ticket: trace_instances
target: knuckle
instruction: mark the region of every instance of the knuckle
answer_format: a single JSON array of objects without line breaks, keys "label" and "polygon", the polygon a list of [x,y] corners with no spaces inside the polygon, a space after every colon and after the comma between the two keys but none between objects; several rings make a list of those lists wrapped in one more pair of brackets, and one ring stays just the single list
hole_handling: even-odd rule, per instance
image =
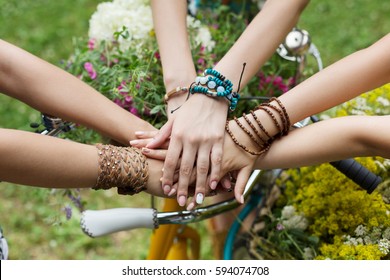
[{"label": "knuckle", "polygon": [[180,175],[189,176],[191,174],[192,170],[193,169],[189,166],[185,165],[183,166],[181,166],[180,169]]},{"label": "knuckle", "polygon": [[176,131],[172,132],[172,135],[171,133],[172,138],[179,139],[183,139],[185,135],[184,132],[185,131],[180,131],[174,130]]},{"label": "knuckle", "polygon": [[211,161],[213,165],[220,165],[222,162],[222,155],[218,154],[213,154],[212,158],[211,156]]},{"label": "knuckle", "polygon": [[176,167],[176,161],[173,157],[167,156],[164,163],[165,164],[165,168],[171,168],[171,169]]},{"label": "knuckle", "polygon": [[201,164],[197,166],[197,174],[199,174],[203,175],[207,174],[209,170],[208,166],[204,164]]}]

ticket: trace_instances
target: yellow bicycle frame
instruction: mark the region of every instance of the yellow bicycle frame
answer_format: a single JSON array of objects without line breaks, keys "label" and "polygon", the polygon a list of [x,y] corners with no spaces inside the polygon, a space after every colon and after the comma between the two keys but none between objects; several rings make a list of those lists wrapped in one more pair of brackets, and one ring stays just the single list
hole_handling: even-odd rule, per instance
[{"label": "yellow bicycle frame", "polygon": [[[198,232],[194,229],[186,225],[180,224],[171,224],[167,225],[160,225],[159,228],[154,231],[151,237],[150,248],[147,260],[180,260],[199,259],[200,251],[200,237]],[[184,209],[183,207],[179,206],[175,199],[165,199],[164,200],[163,212],[180,211]],[[188,246],[190,242],[190,247]]]}]

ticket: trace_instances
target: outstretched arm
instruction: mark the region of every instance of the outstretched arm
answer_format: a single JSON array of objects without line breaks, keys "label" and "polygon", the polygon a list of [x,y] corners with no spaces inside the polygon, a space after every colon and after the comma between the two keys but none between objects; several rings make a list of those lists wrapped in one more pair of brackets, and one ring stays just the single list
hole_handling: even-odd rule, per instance
[{"label": "outstretched arm", "polygon": [[[242,177],[236,187],[236,197],[239,198],[251,169],[256,167],[261,168],[285,167],[311,164],[355,156],[379,155],[389,157],[388,134],[381,132],[389,129],[388,125],[389,117],[388,117],[354,118],[336,119],[331,122],[321,122],[292,132],[273,143],[270,150],[260,158],[250,155],[240,148],[239,150],[226,150],[224,158],[224,171],[233,170],[242,170]],[[368,48],[359,51],[337,62],[311,77],[279,98],[284,105],[293,123],[342,103],[370,90],[378,87],[390,81],[390,59],[387,51],[390,46],[390,33]],[[257,148],[255,144],[233,120],[229,126],[238,140],[252,150]],[[278,131],[273,121],[264,110],[256,110],[255,114],[273,137]],[[248,129],[252,129],[241,116],[240,120]],[[295,149],[295,146],[303,148],[305,144],[309,147],[305,149]],[[229,136],[225,136],[226,143],[231,143]],[[250,121],[255,123],[254,118],[249,114]],[[297,158],[297,150],[301,152]],[[239,161],[242,166],[236,165]],[[275,101],[274,105],[279,106]],[[377,131],[381,131],[380,136]]]},{"label": "outstretched arm", "polygon": [[0,40],[0,92],[20,100],[40,111],[66,120],[84,125],[102,133],[123,144],[128,145],[128,141],[135,138],[134,132],[138,130],[154,130],[153,126],[126,111],[115,104],[91,87],[85,83],[63,70],[7,42]]},{"label": "outstretched arm", "polygon": [[[145,159],[143,155],[136,152],[136,148],[124,147],[126,148],[112,146],[112,151],[116,153],[119,149],[123,149],[123,159],[111,154],[107,157],[94,146],[82,144],[67,140],[28,132],[9,129],[0,129],[0,150],[2,157],[0,164],[0,181],[4,181],[26,185],[51,188],[92,188],[96,186],[99,178],[111,187],[133,189],[140,185],[145,184],[147,192],[156,195],[163,196],[160,185],[162,162],[157,160],[147,159],[147,172],[139,171],[141,164]],[[113,171],[106,172],[105,167],[99,168],[100,163],[106,164],[111,161],[111,166],[115,166],[117,173]],[[123,185],[120,181],[127,182],[131,181],[135,184]],[[118,176],[110,176],[111,172]],[[148,178],[143,176],[149,172]],[[116,163],[111,160],[115,159]]]}]

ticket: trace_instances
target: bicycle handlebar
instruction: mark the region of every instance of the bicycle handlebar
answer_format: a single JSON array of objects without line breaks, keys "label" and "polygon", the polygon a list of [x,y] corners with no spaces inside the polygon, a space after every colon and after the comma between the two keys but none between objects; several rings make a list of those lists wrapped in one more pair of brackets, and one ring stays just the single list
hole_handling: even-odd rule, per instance
[{"label": "bicycle handlebar", "polygon": [[[370,195],[382,181],[382,178],[373,173],[363,166],[358,162],[354,159],[350,158],[351,159],[345,159],[338,161],[330,162],[330,164],[349,178],[361,187],[367,191]],[[317,116],[314,115],[309,118],[314,122],[320,121]]]},{"label": "bicycle handlebar", "polygon": [[148,228],[153,229],[158,227],[157,216],[157,211],[152,208],[114,208],[116,209],[96,210],[89,210],[83,211],[80,223],[82,229],[84,233],[91,237],[97,237],[121,231],[134,229],[137,228]]},{"label": "bicycle handlebar", "polygon": [[354,159],[346,159],[334,162],[330,162],[331,165],[344,174],[350,179],[367,191],[367,193],[371,194],[382,181],[382,178],[373,173],[367,169]]},{"label": "bicycle handlebar", "polygon": [[[152,229],[157,228],[161,224],[186,224],[201,221],[236,208],[239,204],[236,199],[232,199],[192,210],[165,212],[158,213],[154,208],[120,208],[101,210],[87,210],[83,211],[80,223],[82,229],[84,233],[91,237],[97,237],[121,231],[139,228],[148,228]],[[266,180],[270,180],[269,176],[259,177],[267,174],[259,170],[254,170],[251,175],[245,187],[244,196],[246,200],[259,179]]]}]

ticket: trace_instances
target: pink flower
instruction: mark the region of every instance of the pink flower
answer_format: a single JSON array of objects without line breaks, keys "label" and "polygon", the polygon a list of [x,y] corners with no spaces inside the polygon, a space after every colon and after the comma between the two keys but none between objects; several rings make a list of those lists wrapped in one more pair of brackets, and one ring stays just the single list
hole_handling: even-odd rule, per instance
[{"label": "pink flower", "polygon": [[202,66],[205,65],[205,61],[204,58],[199,58],[197,61],[198,64]]},{"label": "pink flower", "polygon": [[130,107],[130,111],[129,109],[130,113],[131,113],[135,115],[135,116],[139,116],[138,111],[136,108],[132,107],[131,109]]},{"label": "pink flower", "polygon": [[91,39],[93,38],[89,39],[88,44],[88,49],[90,50],[94,50],[95,48],[95,39]]},{"label": "pink flower", "polygon": [[92,80],[96,79],[97,75],[97,74],[93,67],[92,63],[88,62],[87,61],[84,65],[84,69],[88,72],[89,75]]}]

